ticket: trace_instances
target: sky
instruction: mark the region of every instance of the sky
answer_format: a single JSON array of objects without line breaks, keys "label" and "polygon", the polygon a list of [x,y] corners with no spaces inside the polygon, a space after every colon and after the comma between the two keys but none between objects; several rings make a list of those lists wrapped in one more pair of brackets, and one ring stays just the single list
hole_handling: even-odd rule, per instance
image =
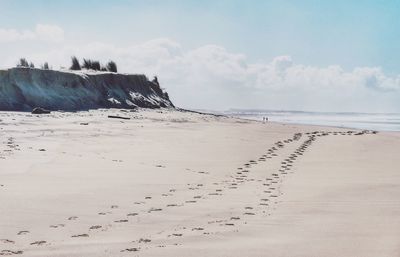
[{"label": "sky", "polygon": [[341,1],[285,1],[251,0],[247,1],[229,0],[146,0],[140,1],[128,0],[98,1],[90,0],[0,0],[0,69],[14,67],[20,57],[24,57],[38,66],[46,61],[55,69],[70,66],[70,56],[98,59],[103,62],[114,59],[121,73],[143,73],[150,77],[157,75],[162,87],[166,89],[175,105],[183,108],[224,110],[231,108],[348,112],[400,112],[400,1]]}]

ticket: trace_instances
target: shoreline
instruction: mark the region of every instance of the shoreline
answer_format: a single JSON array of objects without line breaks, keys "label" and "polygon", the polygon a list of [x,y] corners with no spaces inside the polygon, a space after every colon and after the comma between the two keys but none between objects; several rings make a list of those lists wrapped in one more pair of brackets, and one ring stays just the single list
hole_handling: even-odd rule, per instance
[{"label": "shoreline", "polygon": [[[280,115],[274,116],[276,115],[269,116],[271,122],[278,122],[297,125],[320,126],[354,129],[365,130],[388,131],[400,132],[400,114],[392,113],[383,114],[353,113],[348,113],[342,117],[340,114],[332,113],[326,113],[325,116],[320,116],[320,114],[315,112],[305,112],[302,116],[298,116],[298,112],[288,112],[285,117],[286,120],[280,120]],[[251,120],[262,121],[262,115],[255,113],[252,115],[248,115],[232,114],[228,113],[227,115],[234,117],[240,117],[244,119]],[[359,115],[365,117],[361,120]],[[265,113],[266,117],[270,113]],[[369,116],[367,120],[365,116]],[[352,117],[352,121],[348,119]]]},{"label": "shoreline", "polygon": [[[223,117],[248,121],[258,122],[264,124],[268,124],[270,123],[284,125],[292,125],[300,127],[302,126],[309,127],[313,127],[321,129],[326,128],[331,128],[348,130],[367,131],[376,131],[380,133],[385,133],[383,132],[392,133],[399,133],[400,130],[384,130],[364,128],[351,127],[341,126],[332,125],[299,123],[293,122],[274,121],[262,122],[264,121],[238,116],[234,116],[227,114],[221,114],[209,112],[204,112],[181,108],[176,107],[175,109],[169,109],[174,110],[180,112],[185,112],[203,115],[206,115],[218,117]],[[64,111],[60,110],[56,111],[52,111],[52,113],[80,113],[100,111],[114,110],[117,111],[134,111],[147,110],[142,108],[138,108],[137,110],[133,109],[109,108],[110,109],[100,108],[98,109],[94,109],[75,111]],[[29,113],[31,112],[20,111],[0,111],[0,113],[12,113],[25,114],[38,115]],[[160,109],[155,108],[154,111],[161,110],[168,110],[164,108],[158,108]]]},{"label": "shoreline", "polygon": [[[271,123],[286,125],[303,126],[309,127],[324,128],[332,128],[349,130],[366,131],[376,131],[380,133],[388,132],[389,133],[399,133],[400,131],[396,130],[386,130],[372,129],[368,129],[352,127],[341,126],[329,125],[308,124],[304,123],[293,123],[289,122],[273,121],[269,121],[264,123],[264,124]],[[252,121],[259,122],[263,123],[263,121],[256,120],[252,119],[247,119],[243,117],[229,116],[227,117],[236,118]]]},{"label": "shoreline", "polygon": [[[400,132],[373,134],[359,130],[329,127],[260,122],[229,117],[159,109],[128,112],[114,109],[72,113],[56,112],[46,116],[39,116],[0,112],[0,186],[0,255],[35,256],[187,256],[277,256],[282,257],[305,256],[394,256],[399,254],[397,243],[400,229],[398,196],[400,192],[400,174],[396,171],[400,163],[396,155],[400,142]],[[128,115],[130,120],[108,119],[107,115]],[[385,240],[375,244],[377,234]]]}]

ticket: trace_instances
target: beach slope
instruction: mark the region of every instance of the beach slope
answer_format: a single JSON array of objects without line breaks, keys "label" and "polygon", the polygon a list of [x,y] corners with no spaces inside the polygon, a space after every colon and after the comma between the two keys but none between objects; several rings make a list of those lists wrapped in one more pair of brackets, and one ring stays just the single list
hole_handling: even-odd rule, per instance
[{"label": "beach slope", "polygon": [[277,257],[310,256],[400,256],[400,182],[399,133],[374,133],[347,129],[267,123],[197,113],[163,109],[132,112],[115,109],[73,113],[54,112],[43,116],[12,112],[0,112],[0,255],[33,256],[217,256],[273,256]]}]

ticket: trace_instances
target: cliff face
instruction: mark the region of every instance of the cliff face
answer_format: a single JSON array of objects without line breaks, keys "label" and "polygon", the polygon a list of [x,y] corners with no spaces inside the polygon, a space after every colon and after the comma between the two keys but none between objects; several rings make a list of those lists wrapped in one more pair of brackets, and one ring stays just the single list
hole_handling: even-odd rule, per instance
[{"label": "cliff face", "polygon": [[66,71],[46,70],[27,68],[12,68],[7,70],[0,70],[0,110],[5,111],[30,111],[36,107],[40,107],[51,110],[61,110],[72,111],[93,109],[100,108],[124,108],[131,109],[137,107],[155,108],[166,107],[174,107],[172,103],[169,99],[168,94],[162,91],[157,83],[149,81],[144,75],[133,75],[105,72],[90,72],[78,71],[78,72]]}]

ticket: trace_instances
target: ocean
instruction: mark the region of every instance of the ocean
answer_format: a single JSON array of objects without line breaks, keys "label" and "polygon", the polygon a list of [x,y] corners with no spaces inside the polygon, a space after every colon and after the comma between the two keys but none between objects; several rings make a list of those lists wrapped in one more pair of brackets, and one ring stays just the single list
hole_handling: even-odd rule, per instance
[{"label": "ocean", "polygon": [[248,119],[262,121],[264,117],[268,117],[269,121],[293,124],[299,124],[318,125],[340,127],[371,130],[384,131],[400,131],[400,113],[350,113],[316,112],[292,111],[259,110],[250,110],[232,109],[221,113],[226,115]]}]

